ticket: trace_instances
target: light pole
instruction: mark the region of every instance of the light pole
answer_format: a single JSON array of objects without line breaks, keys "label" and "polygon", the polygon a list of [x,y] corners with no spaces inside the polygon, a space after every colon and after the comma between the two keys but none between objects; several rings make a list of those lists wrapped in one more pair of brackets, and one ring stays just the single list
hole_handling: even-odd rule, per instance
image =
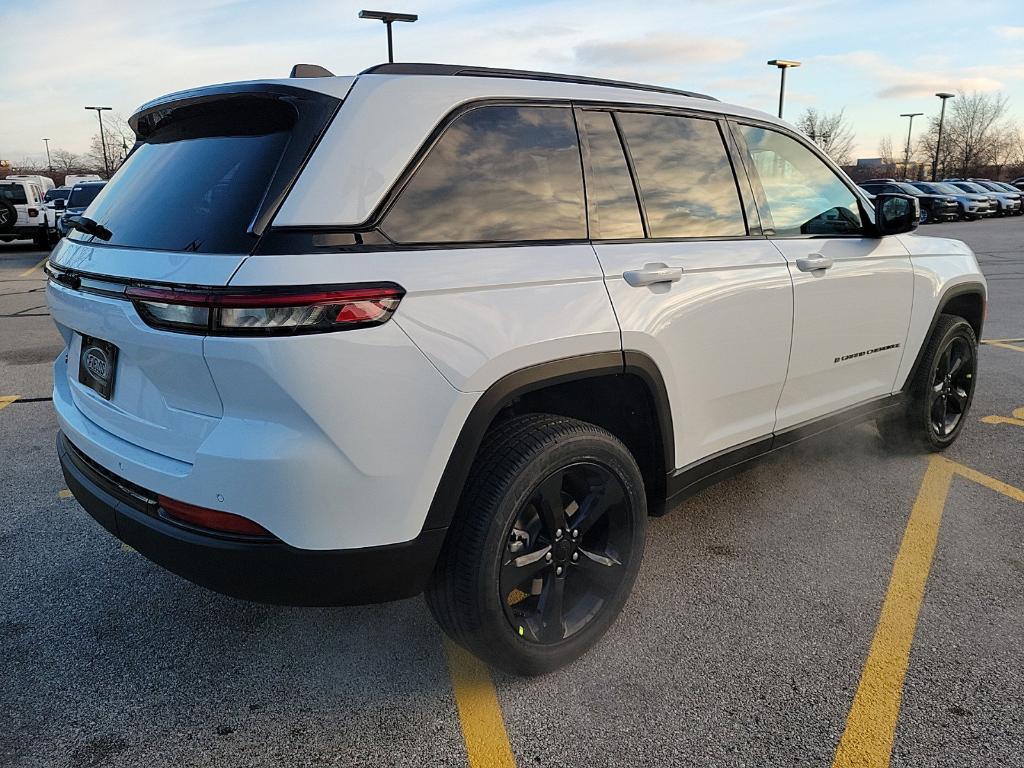
[{"label": "light pole", "polygon": [[86,106],[85,109],[90,110],[95,110],[97,114],[99,122],[101,143],[102,148],[105,172],[108,180],[110,176],[110,170],[109,163],[105,141],[105,137],[102,119],[102,111],[108,111],[112,109],[108,107]]},{"label": "light pole", "polygon": [[783,117],[783,112],[786,78],[786,69],[791,68],[799,67],[801,62],[793,60],[788,60],[776,59],[767,61],[768,66],[774,66],[781,70],[781,75],[779,99],[778,115],[780,119]]},{"label": "light pole", "polygon": [[940,153],[943,130],[945,108],[947,99],[956,97],[954,93],[940,92],[935,95],[941,99],[940,121],[939,122],[935,154],[932,165],[931,181],[937,181],[937,169]]},{"label": "light pole", "polygon": [[46,151],[48,164],[48,169],[50,174],[52,174],[53,170],[48,143],[50,139],[48,138],[42,138],[46,147]]},{"label": "light pole", "polygon": [[904,176],[905,178],[909,176],[909,163],[912,126],[914,117],[923,115],[923,113],[901,113],[901,117],[909,117],[908,136],[906,145],[905,156]]},{"label": "light pole", "polygon": [[385,11],[381,11],[361,10],[357,16],[361,19],[368,19],[379,20],[383,22],[387,29],[388,55],[388,62],[392,64],[394,60],[393,53],[392,28],[392,22],[414,22],[418,20],[418,15]]}]

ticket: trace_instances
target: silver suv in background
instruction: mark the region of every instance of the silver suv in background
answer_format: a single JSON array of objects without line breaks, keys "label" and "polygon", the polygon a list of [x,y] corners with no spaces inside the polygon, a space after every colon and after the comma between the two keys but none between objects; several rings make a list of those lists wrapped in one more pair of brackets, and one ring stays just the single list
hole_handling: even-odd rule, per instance
[{"label": "silver suv in background", "polygon": [[1003,216],[1016,214],[1021,208],[1021,202],[1019,198],[1013,200],[1008,193],[994,191],[977,182],[959,179],[945,179],[945,181],[966,191],[976,194],[987,195],[993,208],[993,215]]},{"label": "silver suv in background", "polygon": [[986,194],[973,193],[947,182],[928,182],[918,181],[909,183],[926,193],[948,195],[957,201],[959,218],[963,220],[971,221],[992,215],[993,210],[990,197]]}]

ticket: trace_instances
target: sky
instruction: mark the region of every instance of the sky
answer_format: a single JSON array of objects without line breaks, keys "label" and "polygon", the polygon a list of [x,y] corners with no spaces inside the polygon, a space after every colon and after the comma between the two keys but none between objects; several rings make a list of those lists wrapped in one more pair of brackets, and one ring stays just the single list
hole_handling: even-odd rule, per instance
[{"label": "sky", "polygon": [[[691,0],[630,2],[543,1],[387,0],[383,8],[420,14],[418,23],[394,25],[396,60],[468,64],[566,72],[648,82],[707,93],[725,101],[776,112],[779,72],[765,64],[770,58],[797,59],[803,64],[788,75],[785,117],[794,120],[807,106],[828,112],[845,109],[856,133],[855,156],[877,156],[879,139],[888,134],[897,148],[906,142],[906,112],[938,113],[937,91],[975,90],[1007,94],[1012,117],[1024,120],[1024,0]],[[88,0],[0,0],[0,160],[46,159],[42,136],[50,137],[50,147],[84,153],[97,130],[96,115],[83,109],[84,105],[105,105],[127,117],[141,104],[164,93],[212,83],[286,76],[294,63],[317,63],[338,74],[352,74],[387,59],[384,26],[356,18],[362,4],[335,0]]]}]

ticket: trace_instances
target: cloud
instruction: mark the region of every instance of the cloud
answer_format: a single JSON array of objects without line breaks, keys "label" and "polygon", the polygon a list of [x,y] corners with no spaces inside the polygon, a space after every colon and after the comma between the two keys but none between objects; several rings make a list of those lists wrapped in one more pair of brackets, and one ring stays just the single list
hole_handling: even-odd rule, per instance
[{"label": "cloud", "polygon": [[595,40],[583,42],[575,48],[576,60],[584,66],[617,67],[627,66],[691,67],[695,61],[718,63],[734,60],[742,56],[746,49],[746,44],[733,38],[687,37],[679,35],[652,34],[643,37],[614,41]]},{"label": "cloud", "polygon": [[1002,89],[1003,83],[995,79],[983,77],[967,77],[945,78],[922,77],[914,82],[910,82],[891,85],[877,92],[879,98],[891,99],[925,97],[932,96],[937,92],[950,89],[968,91],[992,92]]},{"label": "cloud", "polygon": [[1001,26],[995,28],[997,35],[1005,39],[1014,40],[1024,40],[1024,26]]}]

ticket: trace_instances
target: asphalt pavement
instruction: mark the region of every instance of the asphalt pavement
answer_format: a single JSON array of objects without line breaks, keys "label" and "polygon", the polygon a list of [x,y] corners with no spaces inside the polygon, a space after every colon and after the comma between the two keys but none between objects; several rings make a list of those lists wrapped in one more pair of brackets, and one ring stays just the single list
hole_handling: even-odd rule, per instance
[{"label": "asphalt pavement", "polygon": [[[222,597],[177,578],[124,547],[89,518],[67,494],[53,448],[57,426],[50,401],[50,364],[63,347],[46,310],[40,253],[25,245],[0,245],[0,766],[455,766],[500,764],[483,756],[480,739],[505,740],[518,766],[831,766],[843,733],[858,726],[850,710],[879,644],[877,631],[898,558],[913,533],[907,521],[919,512],[929,457],[886,451],[871,424],[831,433],[714,486],[649,525],[647,554],[633,595],[608,637],[580,661],[542,678],[522,679],[485,671],[468,688],[421,599],[357,608],[317,609],[262,606]],[[977,252],[991,289],[988,318],[974,405],[962,437],[945,455],[953,478],[938,505],[941,523],[913,638],[892,745],[892,766],[1021,766],[1024,758],[1024,506],[1007,488],[1024,489],[1024,419],[1011,416],[1024,398],[1024,218],[928,226],[920,234],[964,238]],[[477,735],[467,718],[486,709],[488,691],[496,697],[499,732]],[[980,482],[970,470],[1005,484]]]}]

